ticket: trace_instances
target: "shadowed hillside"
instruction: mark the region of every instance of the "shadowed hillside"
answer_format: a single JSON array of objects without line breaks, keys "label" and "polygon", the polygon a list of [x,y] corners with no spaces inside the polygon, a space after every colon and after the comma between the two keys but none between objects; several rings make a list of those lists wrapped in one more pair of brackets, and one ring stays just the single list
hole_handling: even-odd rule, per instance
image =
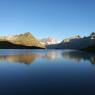
[{"label": "shadowed hillside", "polygon": [[6,41],[0,41],[0,49],[43,49],[41,47],[31,46],[20,45],[14,44],[10,42]]},{"label": "shadowed hillside", "polygon": [[13,36],[10,36],[0,37],[0,49],[34,49],[45,48],[45,46],[40,43],[31,33],[27,32],[28,33]]},{"label": "shadowed hillside", "polygon": [[90,52],[95,52],[95,46],[89,46],[89,47],[82,49],[80,50],[82,50]]},{"label": "shadowed hillside", "polygon": [[78,50],[91,51],[95,52],[95,33],[94,32],[89,35],[90,36],[85,37],[81,37],[78,35],[79,36],[75,36],[70,38],[64,39],[61,43],[57,44],[47,45],[46,47],[50,49],[71,49]]}]

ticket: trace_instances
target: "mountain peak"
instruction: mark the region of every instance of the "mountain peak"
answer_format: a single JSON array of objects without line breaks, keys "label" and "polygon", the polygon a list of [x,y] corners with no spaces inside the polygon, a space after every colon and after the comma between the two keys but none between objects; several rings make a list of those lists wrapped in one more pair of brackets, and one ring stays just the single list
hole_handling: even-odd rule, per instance
[{"label": "mountain peak", "polygon": [[12,36],[3,37],[1,38],[0,36],[0,40],[7,41],[13,44],[26,46],[30,46],[39,47],[43,48],[44,46],[33,36],[30,32],[26,32],[26,33]]},{"label": "mountain peak", "polygon": [[95,39],[95,32],[92,32],[90,35],[91,39]]},{"label": "mountain peak", "polygon": [[41,42],[42,43],[46,45],[55,44],[59,43],[59,41],[54,38],[48,37],[49,38],[45,38],[40,40]]},{"label": "mountain peak", "polygon": [[24,33],[24,35],[33,35],[29,32],[25,32],[27,33]]},{"label": "mountain peak", "polygon": [[27,33],[16,35],[14,36],[16,37],[33,37],[31,33],[29,32],[25,32]]}]

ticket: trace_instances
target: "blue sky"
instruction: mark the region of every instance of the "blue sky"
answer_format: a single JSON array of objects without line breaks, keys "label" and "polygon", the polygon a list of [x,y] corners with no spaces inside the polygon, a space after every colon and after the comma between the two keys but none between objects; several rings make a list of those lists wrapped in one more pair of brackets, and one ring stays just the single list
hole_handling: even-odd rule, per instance
[{"label": "blue sky", "polygon": [[95,0],[0,0],[0,35],[13,35],[28,32],[30,32],[37,38],[53,37],[57,39],[62,40],[67,37],[79,34],[80,35],[88,35],[92,32],[95,31]]}]

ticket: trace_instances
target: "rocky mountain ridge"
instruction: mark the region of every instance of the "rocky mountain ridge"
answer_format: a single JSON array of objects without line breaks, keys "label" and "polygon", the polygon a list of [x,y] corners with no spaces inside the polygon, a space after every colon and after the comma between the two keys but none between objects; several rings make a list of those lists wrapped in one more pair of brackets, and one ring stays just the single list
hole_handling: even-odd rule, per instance
[{"label": "rocky mountain ridge", "polygon": [[61,42],[56,39],[51,37],[49,37],[47,38],[41,39],[40,42],[44,45],[46,45],[57,44]]},{"label": "rocky mountain ridge", "polygon": [[95,33],[94,32],[92,33],[88,36],[87,37],[83,37],[77,36],[72,38],[72,37],[64,40],[60,43],[59,44],[49,45],[45,46],[50,49],[70,49],[81,50],[94,51],[95,51]]},{"label": "rocky mountain ridge", "polygon": [[[0,37],[0,43],[2,43],[2,46],[6,46],[7,49],[7,46],[6,45],[3,45],[2,41],[7,43],[6,44],[8,44],[9,46],[14,45],[14,48],[16,48],[16,44],[18,46],[20,45],[20,46],[25,46],[25,47],[39,47],[39,48],[45,48],[45,46],[41,44],[31,33],[28,32],[24,34],[20,34],[20,35],[14,35],[14,36],[6,36],[6,37]],[[11,48],[10,46],[9,48]],[[3,48],[3,47],[2,47]]]}]

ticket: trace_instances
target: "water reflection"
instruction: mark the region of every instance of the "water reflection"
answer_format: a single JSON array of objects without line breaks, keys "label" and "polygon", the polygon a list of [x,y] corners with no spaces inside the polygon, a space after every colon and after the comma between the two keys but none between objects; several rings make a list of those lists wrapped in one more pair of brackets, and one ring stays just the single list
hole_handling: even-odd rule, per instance
[{"label": "water reflection", "polygon": [[63,64],[65,59],[66,62],[66,60],[75,61],[78,63],[81,63],[82,59],[84,61],[88,61],[92,64],[95,64],[95,54],[88,53],[86,52],[78,51],[74,51],[68,50],[70,51],[60,50],[49,50],[43,51],[37,52],[39,51],[34,52],[28,51],[28,54],[26,49],[24,53],[24,50],[22,53],[21,50],[18,54],[16,50],[16,54],[15,52],[15,50],[13,54],[11,54],[7,52],[8,53],[4,55],[0,54],[0,61],[3,62],[1,61],[6,61],[10,63],[19,63],[23,64],[21,63],[27,64],[31,64],[38,59],[46,59],[48,60],[46,61],[51,60],[54,62],[57,60],[60,61],[60,57],[63,61],[62,60]]},{"label": "water reflection", "polygon": [[[95,54],[88,53],[79,51],[63,50],[0,50],[0,95],[43,95],[86,95],[95,95],[95,68],[93,65],[89,65],[88,63],[95,64]],[[11,64],[5,64],[7,63],[13,63]],[[21,65],[24,63],[26,65]],[[26,66],[28,65],[26,64],[32,64],[30,65]],[[78,65],[75,63],[79,63]],[[45,63],[50,63],[48,64]]]},{"label": "water reflection", "polygon": [[68,52],[63,52],[62,55],[65,60],[69,60],[76,61],[78,63],[79,63],[83,60],[84,61],[88,61],[92,64],[95,64],[95,54],[86,52],[78,51],[66,51]]},{"label": "water reflection", "polygon": [[[13,55],[13,53],[11,54],[9,53],[8,55],[8,53],[4,55],[0,55],[0,61],[6,61],[12,63],[20,63],[23,64],[21,63],[27,64],[31,64],[35,61],[34,60],[42,58],[43,59],[54,60],[58,58],[60,54],[59,52],[51,51],[45,52],[41,51],[40,53],[38,52],[39,53],[35,52],[32,52],[26,53],[26,49],[24,54],[24,51],[22,54],[21,50],[18,54],[17,51],[15,54],[15,51]],[[42,53],[41,54],[41,52],[42,52]],[[16,53],[17,53],[17,54],[16,55]]]},{"label": "water reflection", "polygon": [[29,55],[10,55],[4,56],[0,56],[0,61],[7,61],[11,63],[15,63],[13,62],[17,63],[21,63],[28,64],[34,63],[32,62],[37,58],[41,57],[41,56],[36,54],[33,54]]}]

